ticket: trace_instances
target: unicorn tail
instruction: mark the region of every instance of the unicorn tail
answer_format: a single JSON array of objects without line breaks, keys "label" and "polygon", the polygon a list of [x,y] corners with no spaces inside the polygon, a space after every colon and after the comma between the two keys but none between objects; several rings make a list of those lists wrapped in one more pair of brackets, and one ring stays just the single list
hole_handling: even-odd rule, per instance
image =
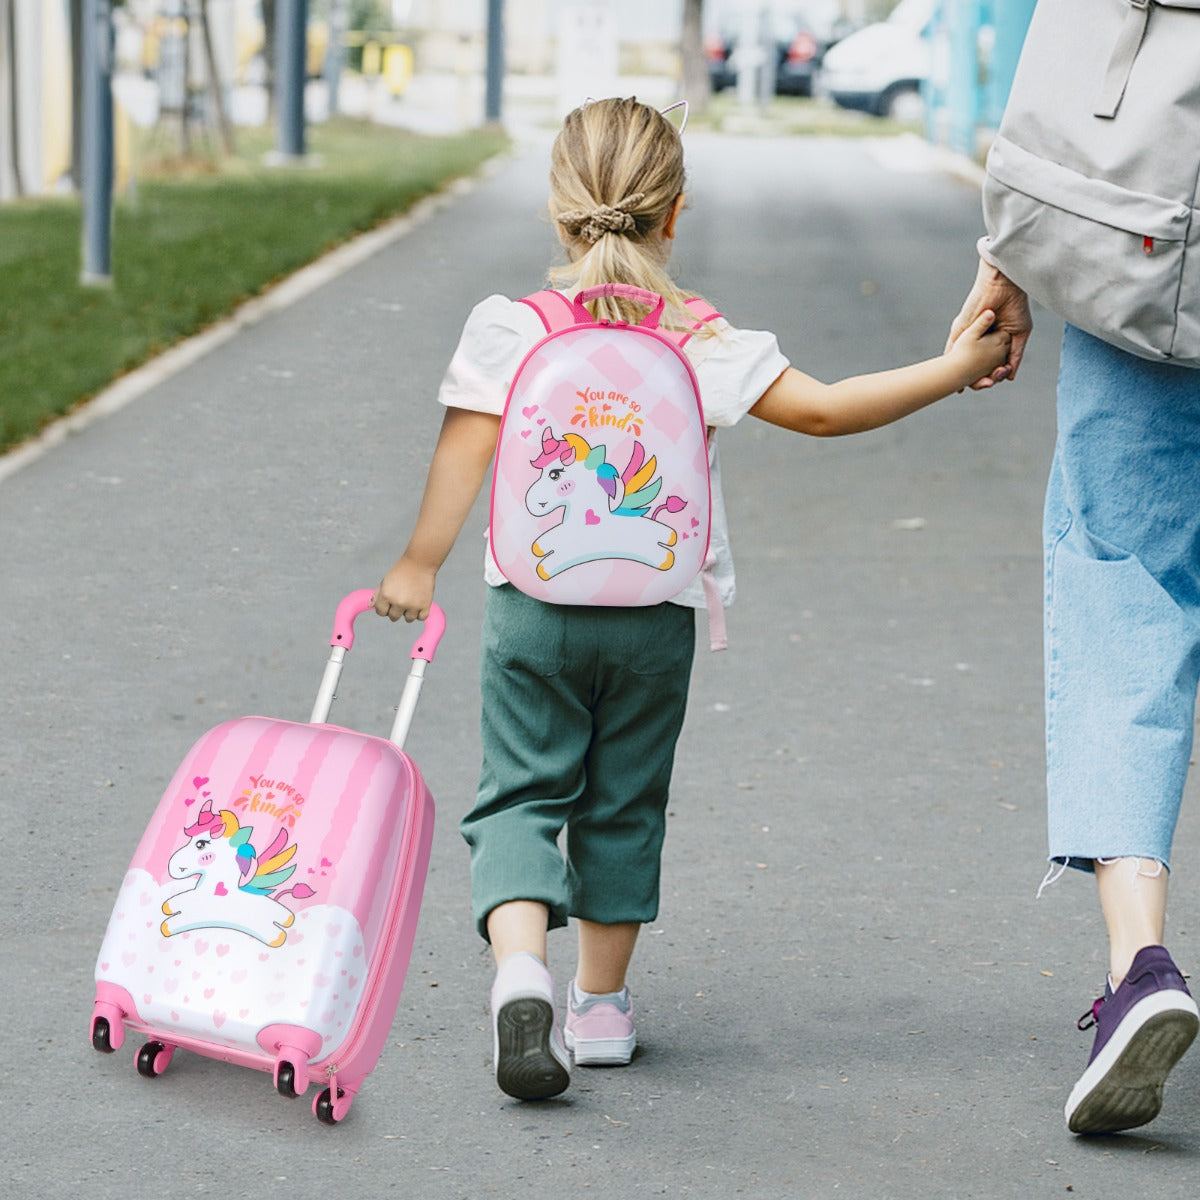
[{"label": "unicorn tail", "polygon": [[651,516],[652,519],[657,520],[661,512],[665,509],[669,514],[674,515],[682,511],[687,505],[687,501],[677,496],[668,496],[664,504],[655,509]]}]

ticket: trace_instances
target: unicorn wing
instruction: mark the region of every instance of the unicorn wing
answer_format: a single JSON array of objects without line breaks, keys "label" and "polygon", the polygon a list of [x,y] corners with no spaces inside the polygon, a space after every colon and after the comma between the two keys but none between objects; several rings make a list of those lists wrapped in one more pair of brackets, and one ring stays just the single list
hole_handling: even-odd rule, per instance
[{"label": "unicorn wing", "polygon": [[662,482],[661,477],[636,491],[627,492],[620,507],[617,511],[627,515],[635,514],[644,516],[661,490]]},{"label": "unicorn wing", "polygon": [[[639,491],[652,479],[657,468],[657,461],[656,456],[652,456],[647,460],[641,461],[641,456],[635,454],[623,477],[626,487],[627,494],[631,495]],[[637,469],[633,469],[634,460],[639,462]],[[641,450],[641,446],[639,442],[636,449]]]},{"label": "unicorn wing", "polygon": [[289,865],[296,854],[297,848],[295,844],[287,845],[287,834],[282,828],[265,852],[259,857],[253,878],[244,885],[246,890],[267,894],[288,881],[296,869],[294,864]]}]

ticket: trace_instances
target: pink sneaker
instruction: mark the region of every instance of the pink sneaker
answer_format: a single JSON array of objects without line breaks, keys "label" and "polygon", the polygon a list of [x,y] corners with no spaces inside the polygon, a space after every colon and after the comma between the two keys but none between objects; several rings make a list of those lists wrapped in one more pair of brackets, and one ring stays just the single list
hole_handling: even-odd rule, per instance
[{"label": "pink sneaker", "polygon": [[498,1085],[506,1094],[522,1100],[546,1099],[564,1091],[570,1083],[570,1060],[564,1047],[555,1013],[553,983],[547,967],[533,954],[519,953],[508,957],[498,968],[491,994],[494,1038],[494,1066]]},{"label": "pink sneaker", "polygon": [[630,1062],[637,1043],[631,998],[627,988],[621,992],[599,995],[580,994],[573,979],[569,988],[565,1035],[566,1047],[573,1051],[576,1065],[624,1066]]}]

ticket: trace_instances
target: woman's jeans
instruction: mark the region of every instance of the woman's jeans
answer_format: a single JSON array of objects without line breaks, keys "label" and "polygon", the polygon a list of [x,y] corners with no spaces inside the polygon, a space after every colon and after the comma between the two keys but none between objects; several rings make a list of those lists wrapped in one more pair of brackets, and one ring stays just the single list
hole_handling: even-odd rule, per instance
[{"label": "woman's jeans", "polygon": [[1045,666],[1049,849],[1051,859],[1090,869],[1093,859],[1136,855],[1168,865],[1192,747],[1200,656],[1200,370],[1145,361],[1068,326],[1065,331],[1058,387],[1058,439],[1046,497],[1044,528],[1046,563]]}]

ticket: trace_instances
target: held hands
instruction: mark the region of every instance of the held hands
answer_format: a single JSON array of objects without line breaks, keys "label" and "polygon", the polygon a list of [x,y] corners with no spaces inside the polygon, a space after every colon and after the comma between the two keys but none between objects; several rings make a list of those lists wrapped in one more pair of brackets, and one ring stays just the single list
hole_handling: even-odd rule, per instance
[{"label": "held hands", "polygon": [[388,618],[394,622],[403,618],[406,622],[423,621],[428,617],[434,594],[436,571],[421,567],[413,563],[406,557],[402,557],[389,571],[376,590],[374,607],[377,614]]},{"label": "held hands", "polygon": [[[978,313],[948,344],[945,354],[961,371],[962,387],[989,386],[1009,376],[1012,341],[1010,333],[996,325],[996,313],[989,308]],[[986,385],[978,382],[987,379]]]},{"label": "held hands", "polygon": [[970,384],[973,390],[987,389],[1006,379],[1014,381],[1033,327],[1027,294],[996,268],[981,259],[974,284],[951,326],[946,346],[947,354],[985,309],[992,310],[995,328],[1008,334],[1010,341],[1008,355],[1003,364],[990,371],[982,371]]}]

